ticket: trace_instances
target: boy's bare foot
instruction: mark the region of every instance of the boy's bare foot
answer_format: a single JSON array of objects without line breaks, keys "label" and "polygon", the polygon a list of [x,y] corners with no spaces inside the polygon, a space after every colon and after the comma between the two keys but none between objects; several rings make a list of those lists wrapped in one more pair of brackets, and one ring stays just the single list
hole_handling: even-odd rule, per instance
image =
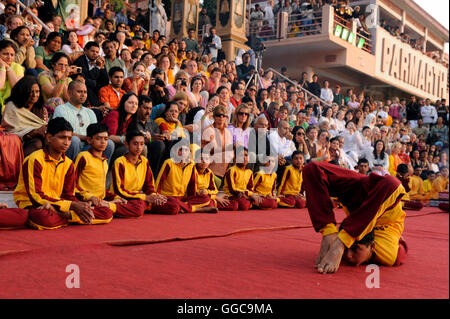
[{"label": "boy's bare foot", "polygon": [[317,268],[319,273],[333,273],[337,271],[339,267],[343,254],[345,250],[345,246],[339,238],[336,238],[332,243],[328,251]]},{"label": "boy's bare foot", "polygon": [[325,256],[329,249],[331,245],[337,237],[338,233],[333,233],[325,236],[323,236],[321,244],[319,253],[314,265],[314,266],[316,269],[321,262],[324,256]]}]

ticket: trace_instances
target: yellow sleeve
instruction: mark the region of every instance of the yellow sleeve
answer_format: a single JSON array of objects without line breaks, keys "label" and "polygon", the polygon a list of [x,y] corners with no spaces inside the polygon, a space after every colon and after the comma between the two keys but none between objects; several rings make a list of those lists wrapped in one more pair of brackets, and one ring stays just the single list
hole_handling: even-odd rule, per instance
[{"label": "yellow sleeve", "polygon": [[112,179],[112,183],[111,185],[113,193],[114,193],[125,199],[139,199],[146,200],[146,194],[141,193],[137,192],[133,192],[126,189],[125,184],[125,176],[126,172],[124,164],[117,160],[113,164]]}]

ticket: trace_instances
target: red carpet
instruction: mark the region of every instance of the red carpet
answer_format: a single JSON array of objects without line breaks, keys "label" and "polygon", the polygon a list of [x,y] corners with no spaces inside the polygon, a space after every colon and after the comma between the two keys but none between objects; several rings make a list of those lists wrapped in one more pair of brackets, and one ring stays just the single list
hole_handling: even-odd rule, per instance
[{"label": "red carpet", "polygon": [[[426,208],[418,212],[408,210],[404,236],[410,249],[406,264],[396,268],[380,267],[380,288],[367,289],[365,284],[368,274],[363,266],[357,267],[341,266],[337,274],[327,275],[318,274],[313,267],[321,238],[312,228],[306,210],[280,209],[273,211],[223,212],[216,215],[198,214],[171,216],[147,215],[140,219],[117,219],[108,225],[92,226],[72,226],[52,231],[20,230],[0,231],[0,298],[259,298],[449,298],[449,234],[448,215],[435,208]],[[77,264],[80,270],[80,289],[67,289],[66,284],[66,267],[70,264]],[[345,214],[339,213],[341,219]]]}]

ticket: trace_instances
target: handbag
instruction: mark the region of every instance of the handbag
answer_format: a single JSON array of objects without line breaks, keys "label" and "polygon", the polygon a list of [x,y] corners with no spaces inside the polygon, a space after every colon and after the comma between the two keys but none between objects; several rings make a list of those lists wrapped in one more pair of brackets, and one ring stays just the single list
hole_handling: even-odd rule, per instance
[{"label": "handbag", "polygon": [[13,134],[9,134],[3,129],[5,128],[0,127],[0,191],[10,190],[14,189],[17,184],[22,164],[24,159],[22,141],[17,135]]}]

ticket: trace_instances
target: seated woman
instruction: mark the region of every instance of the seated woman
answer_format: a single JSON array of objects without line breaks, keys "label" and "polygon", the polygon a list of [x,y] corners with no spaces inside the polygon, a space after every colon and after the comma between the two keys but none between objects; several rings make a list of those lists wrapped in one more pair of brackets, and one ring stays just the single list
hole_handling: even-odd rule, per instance
[{"label": "seated woman", "polygon": [[82,48],[79,44],[78,41],[78,37],[75,31],[70,31],[66,42],[62,47],[62,51],[68,55],[71,62],[73,62],[74,61],[84,53]]},{"label": "seated woman", "polygon": [[53,56],[50,62],[50,71],[44,71],[39,74],[38,79],[42,89],[42,94],[45,105],[55,107],[69,100],[68,90],[68,86],[72,80],[70,76],[77,73],[77,67],[74,65],[69,65],[69,58],[64,52],[56,52]]},{"label": "seated woman", "polygon": [[1,40],[0,43],[0,115],[3,111],[5,106],[4,102],[11,94],[11,90],[14,86],[24,75],[24,68],[20,65],[14,61],[16,52],[16,48],[13,42],[8,40]]},{"label": "seated woman", "polygon": [[[105,118],[101,121],[108,127],[109,139],[115,143],[115,150],[110,162],[113,163],[115,159],[125,154],[127,150],[125,143],[126,132],[129,127],[136,127],[137,113],[139,103],[138,96],[132,92],[128,92],[122,96],[117,110],[111,110]],[[146,150],[145,148],[142,155],[146,156]]]},{"label": "seated woman", "polygon": [[242,145],[246,148],[248,148],[248,143],[250,131],[249,127],[251,123],[250,122],[250,109],[245,103],[239,105],[236,109],[232,118],[232,123],[226,128],[231,132],[233,144],[238,144]]},{"label": "seated woman", "polygon": [[16,45],[17,49],[14,62],[15,62],[25,67],[27,71],[31,74],[36,66],[34,43],[30,29],[26,26],[19,26],[11,32],[11,39],[14,43]]},{"label": "seated woman", "polygon": [[51,67],[51,63],[50,62],[52,58],[55,53],[61,50],[62,41],[63,41],[62,35],[58,31],[49,33],[45,42],[43,46],[40,46],[35,49],[36,63],[36,68],[38,72],[46,71],[50,71]]},{"label": "seated woman", "polygon": [[5,111],[2,120],[2,126],[10,133],[18,135],[22,139],[24,156],[26,157],[33,152],[42,148],[44,144],[45,135],[48,121],[48,114],[44,106],[42,95],[40,93],[40,87],[36,78],[31,76],[25,76],[18,81],[11,91],[11,95],[6,102]]},{"label": "seated woman", "polygon": [[145,64],[141,62],[137,62],[133,65],[132,72],[132,76],[125,78],[123,82],[122,89],[128,92],[132,92],[137,95],[149,95],[150,76],[148,74],[146,70]]}]

